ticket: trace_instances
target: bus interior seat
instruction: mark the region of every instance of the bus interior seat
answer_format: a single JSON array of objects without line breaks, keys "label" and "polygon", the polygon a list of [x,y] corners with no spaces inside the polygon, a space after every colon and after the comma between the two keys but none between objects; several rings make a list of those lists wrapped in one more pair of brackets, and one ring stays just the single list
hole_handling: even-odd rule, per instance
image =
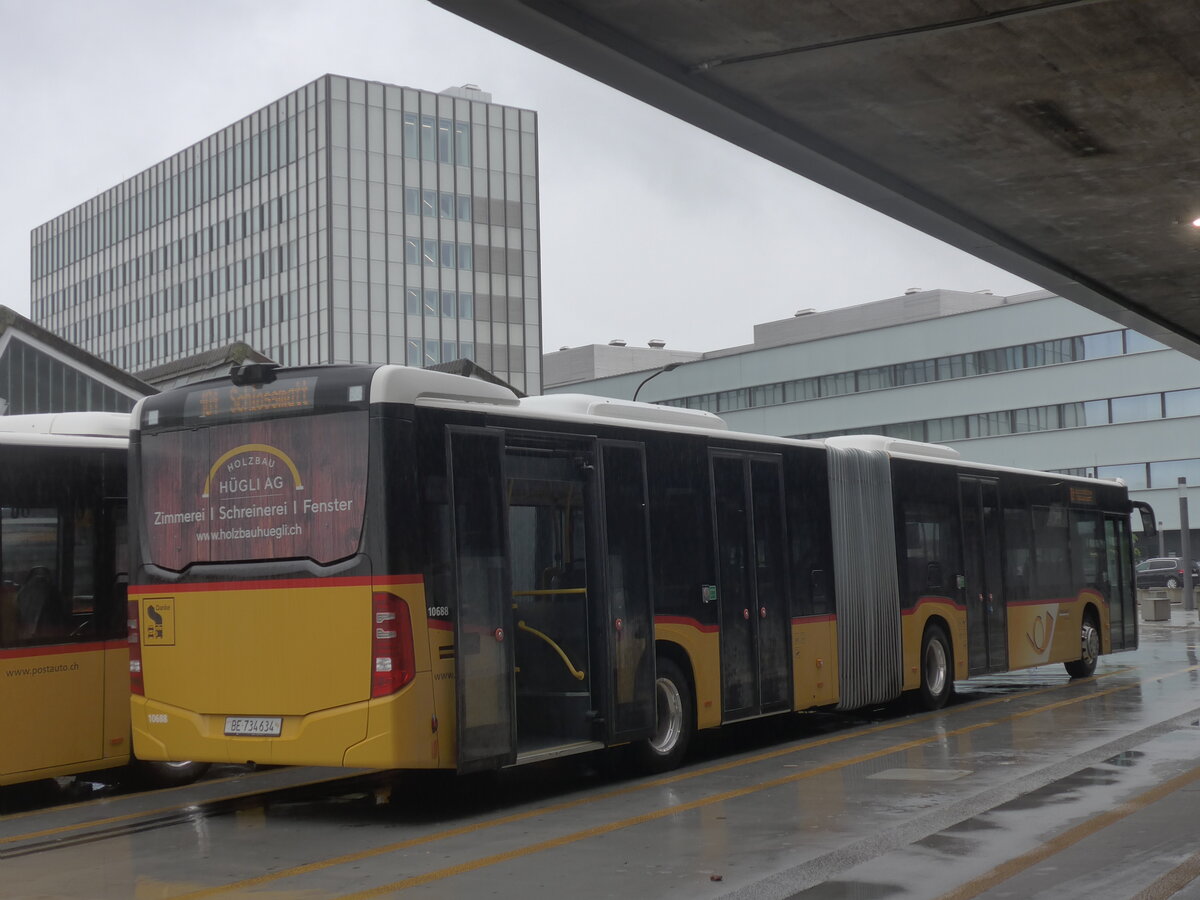
[{"label": "bus interior seat", "polygon": [[62,620],[62,607],[54,579],[49,569],[44,566],[34,566],[30,571],[17,595],[18,629],[18,639],[29,640],[43,634],[58,633],[66,625]]}]

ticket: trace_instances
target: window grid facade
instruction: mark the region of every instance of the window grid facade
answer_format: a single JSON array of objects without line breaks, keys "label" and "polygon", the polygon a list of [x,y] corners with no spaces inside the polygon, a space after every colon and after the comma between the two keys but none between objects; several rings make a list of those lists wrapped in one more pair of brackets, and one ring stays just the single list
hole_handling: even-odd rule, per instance
[{"label": "window grid facade", "polygon": [[822,375],[731,390],[657,401],[662,405],[700,409],[714,413],[797,402],[975,376],[1164,349],[1163,345],[1127,328],[1091,334]]},{"label": "window grid facade", "polygon": [[1200,388],[962,415],[843,429],[829,432],[789,435],[796,438],[820,439],[846,434],[877,434],[895,438],[934,443],[1041,431],[1187,417],[1200,415]]},{"label": "window grid facade", "polygon": [[468,88],[440,94],[326,75],[33,231],[31,254],[33,319],[46,328],[124,369],[138,371],[242,340],[282,363],[389,362],[423,365],[467,357],[525,391],[540,390],[540,301],[536,113],[490,103],[487,94]]}]

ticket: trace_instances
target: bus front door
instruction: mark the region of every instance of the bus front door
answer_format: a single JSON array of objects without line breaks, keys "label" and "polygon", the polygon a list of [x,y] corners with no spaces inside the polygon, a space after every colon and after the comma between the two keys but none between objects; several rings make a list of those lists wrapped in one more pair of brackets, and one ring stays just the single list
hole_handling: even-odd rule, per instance
[{"label": "bus front door", "polygon": [[1002,570],[1002,541],[1001,524],[1002,512],[999,505],[997,480],[990,478],[960,476],[959,482],[965,580],[964,597],[967,610],[968,652],[968,671],[970,675],[1007,670],[1007,609]]},{"label": "bus front door", "polygon": [[777,457],[714,452],[711,457],[715,535],[718,570],[723,717],[727,721],[790,708],[790,686],[787,582],[784,552],[785,538],[781,499],[781,466]]},{"label": "bus front door", "polygon": [[453,428],[449,432],[449,453],[456,609],[455,624],[457,751],[457,769],[463,772],[512,764],[516,754],[512,620],[507,553],[508,544],[502,459],[502,434],[484,429]]}]

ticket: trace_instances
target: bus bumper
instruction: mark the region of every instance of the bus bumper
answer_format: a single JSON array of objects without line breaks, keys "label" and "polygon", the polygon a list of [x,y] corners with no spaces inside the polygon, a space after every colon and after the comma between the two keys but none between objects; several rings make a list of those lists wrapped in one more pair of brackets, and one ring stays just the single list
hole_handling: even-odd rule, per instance
[{"label": "bus bumper", "polygon": [[238,764],[335,766],[381,768],[437,768],[440,744],[435,729],[430,673],[424,672],[395,695],[301,715],[283,716],[279,737],[231,736],[224,734],[226,714],[200,714],[139,696],[133,697],[131,705],[134,754],[144,760],[185,760]]}]

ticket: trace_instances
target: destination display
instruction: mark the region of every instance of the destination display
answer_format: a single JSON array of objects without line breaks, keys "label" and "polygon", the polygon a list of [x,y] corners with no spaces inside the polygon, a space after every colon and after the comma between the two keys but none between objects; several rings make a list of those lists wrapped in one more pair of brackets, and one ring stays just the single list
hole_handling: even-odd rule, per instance
[{"label": "destination display", "polygon": [[302,377],[280,379],[265,385],[226,385],[194,391],[188,394],[184,402],[184,419],[191,421],[233,420],[261,416],[265,413],[298,412],[313,409],[317,377]]},{"label": "destination display", "polygon": [[209,428],[145,434],[142,442],[145,530],[154,564],[177,571],[194,562],[245,561],[268,558],[306,557],[325,564],[355,554],[361,538],[366,487],[368,417],[364,410],[323,415],[215,425]]}]

